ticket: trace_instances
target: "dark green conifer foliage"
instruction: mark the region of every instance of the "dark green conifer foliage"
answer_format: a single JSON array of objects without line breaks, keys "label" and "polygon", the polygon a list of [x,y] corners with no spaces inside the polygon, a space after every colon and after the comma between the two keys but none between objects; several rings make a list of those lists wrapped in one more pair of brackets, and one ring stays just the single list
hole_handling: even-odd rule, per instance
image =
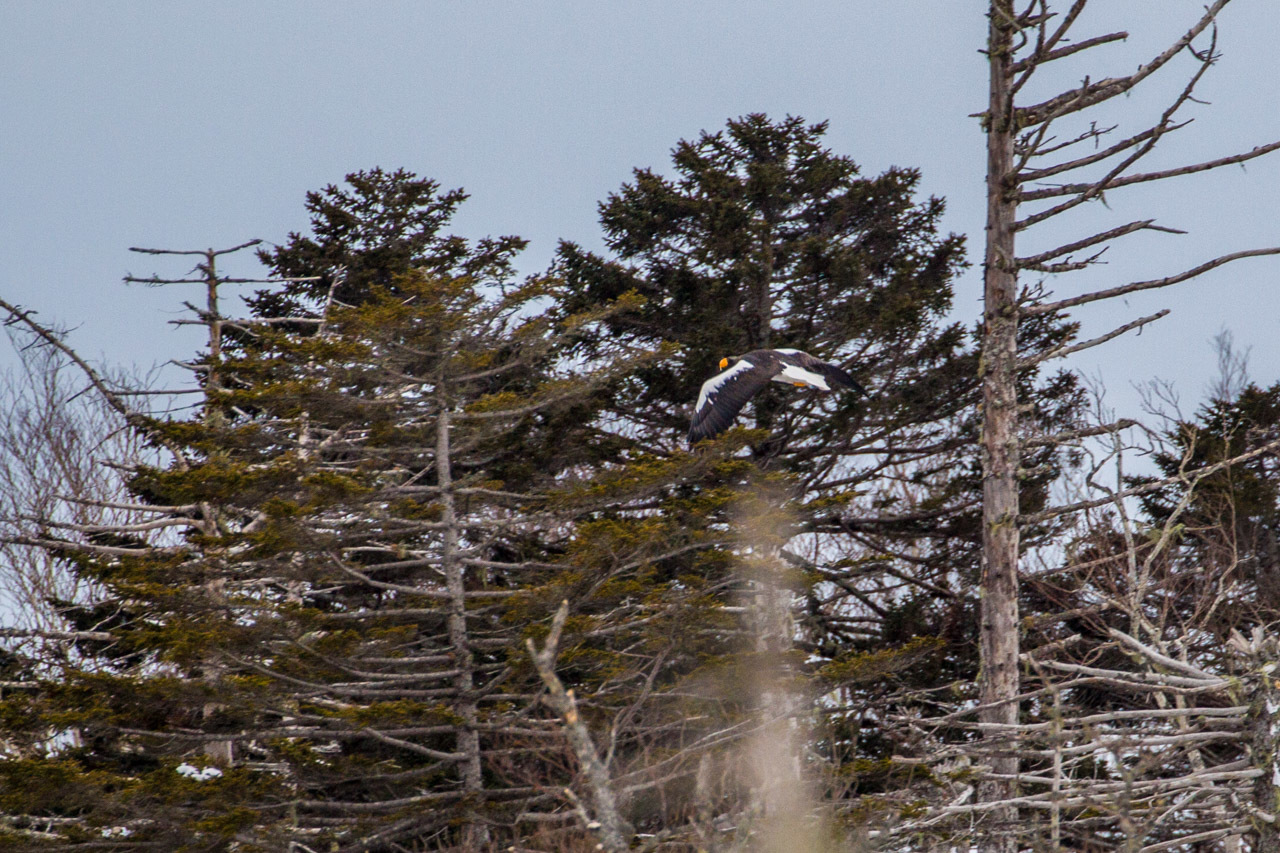
[{"label": "dark green conifer foliage", "polygon": [[[825,124],[807,126],[797,117],[775,123],[760,114],[729,122],[727,129],[676,145],[673,179],[644,168],[601,206],[601,222],[614,260],[599,257],[571,244],[562,245],[558,268],[580,305],[633,289],[647,298],[643,310],[618,317],[609,327],[610,334],[681,344],[682,356],[637,376],[636,387],[619,408],[652,427],[664,427],[676,436],[687,427],[685,407],[722,356],[767,347],[805,346],[818,355],[847,363],[857,375],[873,380],[877,398],[885,398],[878,381],[907,389],[958,353],[965,337],[959,326],[941,326],[938,321],[950,305],[952,280],[963,263],[963,239],[936,235],[942,200],[913,201],[919,175],[912,169],[893,169],[875,178],[862,178],[854,162],[821,146]],[[836,437],[808,407],[783,406],[774,394],[755,407],[755,424],[775,432],[772,452],[804,453],[798,446]],[[863,407],[861,403],[833,409],[839,420],[847,420]],[[941,388],[958,375],[935,378]],[[938,396],[917,388],[921,401]]]},{"label": "dark green conifer foliage", "polygon": [[[1196,655],[1212,655],[1233,629],[1247,635],[1254,627],[1274,624],[1280,617],[1280,467],[1275,452],[1264,452],[1189,483],[1176,484],[1141,498],[1142,509],[1153,524],[1163,525],[1176,514],[1179,534],[1176,548],[1168,558],[1169,606],[1186,613],[1189,622],[1197,606],[1213,599],[1225,583],[1233,588],[1228,602],[1203,626],[1205,645]],[[1153,456],[1162,477],[1172,477],[1257,451],[1280,439],[1280,384],[1265,388],[1249,383],[1230,399],[1213,399],[1203,405],[1192,419],[1172,424],[1165,434],[1166,448]],[[1155,478],[1133,477],[1130,484],[1139,485]]]},{"label": "dark green conifer foliage", "polygon": [[306,207],[311,217],[311,234],[291,233],[284,245],[258,255],[277,277],[299,279],[279,289],[262,291],[247,301],[256,317],[311,317],[331,299],[350,306],[364,301],[378,288],[396,292],[396,276],[413,269],[434,275],[469,277],[479,280],[511,278],[511,261],[527,242],[517,237],[482,238],[474,244],[461,237],[443,232],[467,194],[459,189],[442,192],[439,183],[401,169],[390,172],[376,168],[347,175],[344,186],[332,185],[306,195]]},{"label": "dark green conifer foliage", "polygon": [[[938,233],[944,202],[917,198],[921,175],[914,169],[893,168],[875,177],[863,176],[853,161],[823,146],[826,125],[756,115],[730,121],[724,129],[675,146],[669,175],[642,168],[600,207],[608,257],[563,243],[555,271],[565,278],[573,308],[635,290],[646,298],[642,307],[611,319],[596,337],[583,337],[581,352],[621,339],[679,347],[674,357],[636,370],[619,387],[610,407],[634,446],[665,454],[681,444],[693,400],[721,357],[763,347],[796,347],[845,366],[871,390],[871,398],[770,387],[745,409],[741,423],[768,431],[753,434],[753,459],[762,468],[794,475],[793,497],[802,510],[792,560],[811,574],[804,628],[810,650],[831,657],[909,644],[916,635],[943,636],[945,653],[913,671],[921,685],[974,674],[975,600],[981,482],[976,446],[978,358],[963,327],[946,321],[956,276],[964,266],[962,237]],[[1069,423],[1081,399],[1074,378],[1060,374],[1045,382],[1030,368],[1024,377],[1029,423],[1051,430]],[[1053,448],[1028,451],[1025,506],[1036,507],[1061,467]],[[1023,327],[1027,345],[1048,346],[1070,339],[1075,327],[1048,316]]]}]

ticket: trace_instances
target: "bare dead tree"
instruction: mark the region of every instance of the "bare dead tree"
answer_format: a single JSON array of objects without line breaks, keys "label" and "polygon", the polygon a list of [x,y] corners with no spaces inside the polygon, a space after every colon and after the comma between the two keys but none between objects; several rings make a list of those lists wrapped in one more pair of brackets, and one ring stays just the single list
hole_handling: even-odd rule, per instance
[{"label": "bare dead tree", "polygon": [[[991,0],[987,52],[990,71],[989,100],[982,118],[987,134],[987,228],[983,341],[984,563],[982,577],[982,681],[980,718],[990,769],[979,789],[978,799],[1005,833],[987,842],[986,850],[1014,850],[1019,763],[1004,734],[1017,724],[1020,700],[1018,600],[1019,527],[1102,504],[1088,500],[1025,517],[1018,505],[1020,443],[1038,438],[1021,434],[1016,382],[1020,370],[1098,345],[1161,318],[1166,311],[1129,322],[1104,335],[1044,352],[1018,352],[1019,321],[1134,292],[1172,286],[1242,258],[1280,253],[1280,248],[1251,249],[1227,253],[1187,270],[1052,301],[1041,284],[1019,286],[1020,273],[1054,275],[1092,267],[1115,241],[1142,230],[1180,233],[1146,218],[1098,231],[1033,254],[1019,256],[1017,240],[1033,228],[1124,187],[1165,180],[1245,162],[1280,148],[1280,141],[1175,168],[1142,171],[1141,162],[1165,136],[1187,126],[1181,114],[1202,77],[1216,61],[1216,20],[1228,0],[1217,0],[1176,40],[1130,74],[1089,78],[1039,102],[1023,103],[1018,96],[1060,60],[1125,40],[1125,31],[1086,36],[1077,32],[1089,0],[1075,0],[1063,11],[1046,0],[1031,0],[1021,9],[1011,0]],[[1092,109],[1128,93],[1183,55],[1194,63],[1186,85],[1151,124],[1114,142],[1114,130],[1090,120]]]},{"label": "bare dead tree", "polygon": [[[13,336],[20,362],[9,370],[2,384],[4,400],[0,405],[0,499],[4,504],[3,517],[10,527],[24,519],[51,514],[56,495],[95,495],[104,499],[117,496],[111,471],[96,464],[95,458],[118,427],[118,423],[82,395],[83,385],[68,375],[65,362],[51,348],[29,345],[32,341]],[[13,624],[31,628],[55,629],[62,624],[50,602],[55,599],[74,601],[81,597],[77,580],[60,571],[56,561],[22,546],[5,542],[0,549],[5,554],[4,572],[0,579],[5,598],[4,609],[12,614]],[[90,524],[91,516],[82,511],[65,520]]]},{"label": "bare dead tree", "polygon": [[[110,640],[87,615],[73,612],[94,599],[93,584],[69,571],[65,560],[22,540],[34,521],[42,519],[87,530],[136,522],[139,515],[122,504],[126,490],[119,470],[108,464],[110,460],[146,458],[148,452],[101,397],[85,393],[85,384],[73,365],[60,351],[16,328],[9,333],[20,361],[0,378],[0,644],[13,663],[30,673],[52,673],[60,662],[76,655],[75,643]],[[13,673],[6,684],[16,686]],[[129,382],[121,376],[116,384]]]},{"label": "bare dead tree", "polygon": [[[917,821],[906,821],[888,835],[906,838],[935,832],[956,839],[956,821],[972,821],[1004,807],[1030,816],[1017,841],[1034,849],[1115,849],[1127,851],[1196,850],[1259,851],[1272,849],[1278,787],[1274,772],[1280,704],[1275,698],[1276,641],[1259,626],[1247,636],[1233,629],[1226,643],[1205,643],[1215,616],[1239,592],[1228,584],[1208,584],[1187,607],[1167,606],[1178,585],[1177,569],[1168,556],[1179,547],[1187,507],[1211,473],[1188,467],[1170,479],[1181,485],[1179,504],[1157,529],[1147,529],[1128,516],[1121,459],[1129,447],[1116,433],[1111,448],[1092,463],[1088,489],[1112,495],[1111,504],[1095,506],[1079,526],[1099,538],[1087,558],[1069,560],[1068,566],[1044,569],[1029,581],[1033,586],[1049,575],[1071,574],[1085,585],[1087,606],[1065,616],[1085,628],[1058,626],[1054,639],[1020,655],[1027,672],[1017,699],[1031,713],[1010,725],[971,724],[1024,762],[1012,780],[1019,788],[1011,799],[996,804],[959,795]],[[967,755],[967,747],[937,743],[930,760],[945,769]],[[1114,696],[1114,701],[1088,710],[1072,706],[1072,696]],[[962,712],[923,724],[934,731],[965,722]],[[1216,472],[1247,462],[1242,453]],[[1100,475],[1111,469],[1117,485],[1109,486]],[[1273,441],[1263,452],[1274,453],[1280,445]]]}]

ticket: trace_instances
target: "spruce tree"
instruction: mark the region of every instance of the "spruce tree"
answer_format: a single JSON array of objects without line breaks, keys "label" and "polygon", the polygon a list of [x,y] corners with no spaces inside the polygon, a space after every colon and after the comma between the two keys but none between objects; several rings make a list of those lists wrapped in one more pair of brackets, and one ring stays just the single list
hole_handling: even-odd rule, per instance
[{"label": "spruce tree", "polygon": [[[1192,417],[1171,422],[1164,432],[1162,447],[1152,456],[1161,479],[1172,478],[1176,481],[1139,498],[1146,522],[1157,529],[1171,523],[1178,527],[1177,543],[1161,566],[1169,573],[1166,606],[1182,614],[1183,622],[1198,625],[1205,643],[1192,654],[1213,657],[1233,630],[1248,635],[1255,627],[1273,624],[1280,616],[1280,486],[1275,453],[1266,449],[1280,439],[1280,384],[1264,388],[1250,382],[1229,398],[1206,401]],[[1198,620],[1196,611],[1226,588],[1233,590],[1226,603]],[[1187,478],[1184,472],[1196,472],[1251,453],[1252,457],[1201,477]],[[1158,482],[1156,477],[1130,477],[1130,487]]]},{"label": "spruce tree", "polygon": [[291,280],[282,287],[262,291],[247,300],[254,316],[261,318],[314,317],[316,309],[335,299],[340,304],[355,305],[370,297],[377,287],[395,293],[398,275],[415,269],[433,275],[473,277],[477,281],[511,279],[513,258],[527,243],[521,238],[508,236],[471,241],[444,232],[467,195],[462,189],[442,191],[438,182],[401,169],[391,171],[375,168],[347,174],[344,185],[330,185],[306,195],[305,207],[310,215],[310,233],[291,232],[283,245],[259,252],[259,258],[279,278]]},{"label": "spruce tree", "polygon": [[[669,174],[643,168],[599,207],[608,256],[563,243],[555,271],[565,278],[573,308],[633,291],[646,297],[642,307],[619,314],[579,346],[583,354],[619,338],[674,349],[673,357],[638,369],[619,385],[610,408],[628,445],[664,455],[679,448],[700,383],[716,372],[719,358],[757,348],[795,347],[842,365],[871,390],[870,398],[769,388],[743,414],[756,466],[793,477],[791,499],[799,510],[795,536],[784,556],[806,574],[803,648],[835,662],[854,654],[908,646],[916,636],[936,638],[927,666],[914,654],[903,655],[901,669],[920,687],[975,675],[976,604],[981,476],[976,447],[979,358],[964,327],[947,321],[956,277],[965,266],[963,238],[938,232],[944,201],[917,197],[922,176],[914,169],[893,168],[875,177],[864,177],[854,161],[823,146],[826,126],[788,117],[778,122],[757,114],[730,121],[724,129],[675,146]],[[1070,423],[1081,402],[1077,382],[1066,373],[1043,378],[1033,366],[1022,372],[1028,423],[1050,431]],[[1024,502],[1039,506],[1066,458],[1052,448],[1029,449]],[[1024,324],[1025,344],[1051,347],[1069,340],[1076,329],[1052,316]]]}]

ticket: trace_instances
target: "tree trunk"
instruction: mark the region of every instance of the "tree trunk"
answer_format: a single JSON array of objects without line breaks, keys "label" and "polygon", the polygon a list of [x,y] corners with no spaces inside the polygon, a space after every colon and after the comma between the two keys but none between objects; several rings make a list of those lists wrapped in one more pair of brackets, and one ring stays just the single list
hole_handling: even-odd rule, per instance
[{"label": "tree trunk", "polygon": [[[477,728],[478,714],[474,692],[473,659],[470,649],[466,618],[464,565],[456,558],[457,542],[457,519],[452,480],[450,452],[450,417],[447,402],[442,399],[437,425],[436,470],[443,509],[442,520],[444,524],[441,561],[449,598],[448,627],[450,645],[457,674],[453,681],[457,692],[456,709],[463,722],[456,735],[456,751],[463,755],[460,770],[464,789],[473,801],[473,805],[478,805],[483,789],[483,779],[480,744]],[[489,842],[487,828],[474,816],[464,830],[463,847],[467,850],[480,850]]]},{"label": "tree trunk", "polygon": [[814,821],[816,810],[804,769],[805,724],[801,697],[795,693],[796,678],[789,661],[796,629],[790,588],[779,579],[786,569],[779,557],[779,549],[775,544],[754,555],[752,592],[748,599],[757,658],[755,670],[758,730],[747,746],[753,777],[751,814],[754,826],[754,850],[763,853],[822,849],[822,827]]},{"label": "tree trunk", "polygon": [[[1273,672],[1263,672],[1258,679],[1258,685],[1246,718],[1246,725],[1249,732],[1251,763],[1263,773],[1255,779],[1253,789],[1253,804],[1261,814],[1280,815],[1280,685]],[[1280,850],[1280,827],[1258,814],[1249,817],[1255,832],[1254,851]]]},{"label": "tree trunk", "polygon": [[[208,427],[216,429],[226,425],[220,402],[212,399],[221,389],[222,331],[219,302],[219,279],[216,266],[217,252],[211,248],[205,254],[206,259],[203,271],[205,276],[209,351],[205,376],[204,401],[204,422]],[[215,740],[207,743],[204,748],[205,755],[227,767],[232,767],[235,757],[234,740]],[[211,536],[219,535],[221,518],[211,504],[201,504],[201,516],[205,533]],[[226,669],[223,664],[210,660],[203,667],[203,677],[211,686],[216,696]],[[226,598],[222,580],[208,585],[209,596],[221,606],[225,604]],[[202,714],[207,722],[226,706],[223,702],[205,703]],[[219,450],[215,456],[226,456]]]},{"label": "tree trunk", "polygon": [[[1009,777],[1017,772],[1016,752],[999,742],[1011,736],[1007,726],[1017,722],[1018,660],[1019,655],[1017,588],[1019,502],[1016,375],[1017,359],[1017,273],[1013,239],[1017,205],[1011,191],[1015,131],[1010,90],[1012,55],[1012,0],[992,0],[989,39],[990,97],[987,118],[988,166],[988,214],[986,230],[984,321],[981,368],[983,388],[983,464],[984,482],[981,635],[980,722],[985,724],[984,737],[994,748],[990,762],[993,773]],[[1013,794],[1012,782],[1001,780],[984,782],[978,793],[985,803],[1006,800]],[[1012,829],[1016,814],[1012,808],[992,812],[1002,827]],[[1012,838],[991,841],[985,850],[1013,850]]]}]

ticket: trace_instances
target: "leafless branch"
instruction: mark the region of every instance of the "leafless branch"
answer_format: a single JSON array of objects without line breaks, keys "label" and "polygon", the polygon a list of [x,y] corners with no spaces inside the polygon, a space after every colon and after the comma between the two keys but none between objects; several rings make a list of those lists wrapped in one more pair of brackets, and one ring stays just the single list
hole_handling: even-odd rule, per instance
[{"label": "leafless branch", "polygon": [[0,628],[0,638],[64,640],[74,641],[87,640],[105,642],[109,642],[115,639],[110,633],[93,631],[65,631],[34,629]]},{"label": "leafless branch", "polygon": [[1187,32],[1164,51],[1130,75],[1093,82],[1086,79],[1078,89],[1063,93],[1039,104],[1027,107],[1015,107],[1015,114],[1018,125],[1025,128],[1066,115],[1080,111],[1125,93],[1165,65],[1213,23],[1217,15],[1229,0],[1216,0],[1206,10],[1202,16]]},{"label": "leafless branch", "polygon": [[[1042,180],[1048,177],[1082,168],[1108,159],[1134,146],[1150,140],[1154,135],[1168,133],[1186,126],[1192,122],[1188,121],[1164,127],[1152,127],[1118,142],[1108,147],[1079,158],[1032,170],[1019,171],[1017,175],[1018,182],[1027,183]],[[1063,146],[1073,144],[1084,139],[1100,137],[1104,131],[1090,130]],[[1052,153],[1056,148],[1037,151],[1037,155]],[[1113,126],[1105,130],[1115,130]]]},{"label": "leafless branch", "polygon": [[1016,74],[1103,44],[1126,40],[1130,34],[1125,31],[1120,31],[1098,36],[1079,41],[1063,47],[1035,52],[1013,63],[1011,70]]},{"label": "leafless branch", "polygon": [[1130,419],[1121,419],[1114,422],[1091,427],[1064,431],[1047,436],[1029,437],[1022,440],[1022,446],[1027,447],[1057,445],[1084,438],[1125,430],[1138,425],[1138,421]]},{"label": "leafless branch", "polygon": [[238,252],[244,249],[259,245],[264,241],[260,239],[253,239],[231,248],[219,250],[208,249],[198,250],[176,250],[134,247],[130,247],[128,251],[152,255],[195,255],[204,257],[211,255],[216,256]]},{"label": "leafless branch", "polygon": [[1032,201],[1041,199],[1087,192],[1092,190],[1103,191],[1135,184],[1197,173],[1235,164],[1240,164],[1280,149],[1280,140],[1256,147],[1249,151],[1195,164],[1164,170],[1119,177],[1100,182],[1065,184],[1053,187],[1025,192],[1022,196],[1022,201]]},{"label": "leafless branch", "polygon": [[1196,277],[1215,268],[1239,259],[1280,254],[1280,246],[1236,252],[1221,256],[1178,274],[1158,279],[1137,282],[1052,302],[1026,306],[1021,309],[1022,314],[1030,316],[1054,312],[1084,304],[1144,290],[1161,288],[1180,283]]},{"label": "leafless branch", "polygon": [[1133,321],[1095,338],[1073,345],[1060,347],[1040,353],[1019,361],[1019,368],[1029,367],[1047,360],[1062,358],[1080,351],[1099,345],[1115,338],[1129,331],[1140,328],[1165,316],[1170,313],[1170,309],[1164,309],[1154,314]]},{"label": "leafless branch", "polygon": [[1035,269],[1051,259],[1119,238],[1141,230],[1151,230],[1177,234],[1181,234],[1185,232],[1153,224],[1155,220],[1139,220],[1078,240],[1032,256],[1017,259],[1016,263],[1019,269]]},{"label": "leafless branch", "polygon": [[608,769],[601,760],[586,725],[581,719],[573,691],[565,689],[555,670],[555,663],[561,632],[568,614],[568,600],[562,602],[553,619],[550,631],[544,643],[542,650],[538,650],[532,638],[526,638],[526,646],[549,695],[548,702],[563,721],[570,744],[584,772],[596,808],[597,818],[587,822],[586,828],[596,834],[603,849],[619,853],[629,849],[628,839],[633,833],[618,811]]},{"label": "leafless branch", "polygon": [[1021,518],[1023,523],[1034,524],[1063,515],[1112,503],[1116,500],[1154,492],[1178,483],[1186,483],[1193,486],[1204,477],[1254,458],[1280,450],[1280,439],[1266,444],[1252,450],[1204,467],[1146,483],[1116,492],[1106,497],[1078,502],[1063,506],[1053,508]]},{"label": "leafless branch", "polygon": [[157,432],[145,417],[128,406],[113,389],[109,387],[101,375],[91,366],[57,334],[35,320],[32,312],[23,310],[0,298],[0,308],[10,313],[10,323],[20,322],[34,332],[37,336],[69,358],[86,376],[105,401],[132,426],[138,429],[159,445],[169,451],[175,463],[184,471],[189,467],[181,450],[166,437]]}]

